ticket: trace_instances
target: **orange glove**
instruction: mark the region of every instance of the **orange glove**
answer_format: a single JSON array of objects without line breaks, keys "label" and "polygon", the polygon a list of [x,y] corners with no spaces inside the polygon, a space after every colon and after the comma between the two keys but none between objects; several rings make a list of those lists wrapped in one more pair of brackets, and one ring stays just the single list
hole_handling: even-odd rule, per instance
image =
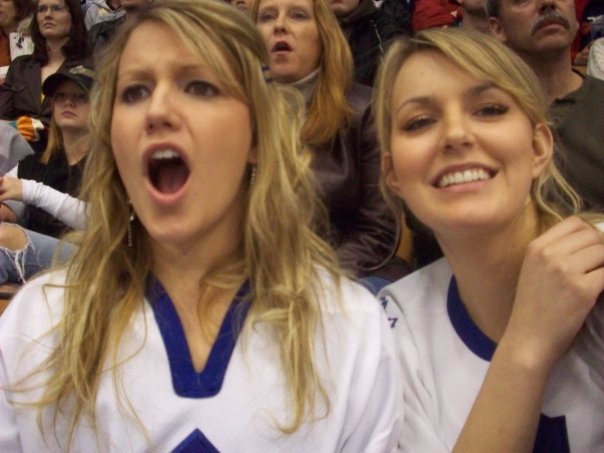
[{"label": "orange glove", "polygon": [[37,142],[40,138],[40,131],[44,131],[44,126],[42,122],[37,119],[26,116],[19,116],[16,120],[9,122],[10,125],[16,128],[26,141],[31,142]]}]

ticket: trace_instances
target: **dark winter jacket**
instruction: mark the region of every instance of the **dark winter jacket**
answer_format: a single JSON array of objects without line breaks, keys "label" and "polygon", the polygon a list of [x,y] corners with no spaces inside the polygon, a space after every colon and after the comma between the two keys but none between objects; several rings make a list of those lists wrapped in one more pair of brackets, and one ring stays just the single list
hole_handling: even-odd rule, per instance
[{"label": "dark winter jacket", "polygon": [[365,85],[373,86],[375,75],[380,62],[389,44],[397,36],[409,33],[400,26],[387,14],[378,9],[372,0],[362,0],[358,7],[345,16],[337,18],[341,27],[348,40],[354,60],[355,72],[354,81]]}]

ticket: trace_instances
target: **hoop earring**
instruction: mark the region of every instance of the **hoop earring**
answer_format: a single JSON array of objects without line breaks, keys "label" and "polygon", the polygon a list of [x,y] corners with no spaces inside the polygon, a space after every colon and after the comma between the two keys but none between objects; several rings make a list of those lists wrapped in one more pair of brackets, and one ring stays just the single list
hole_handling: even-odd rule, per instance
[{"label": "hoop earring", "polygon": [[127,203],[130,211],[128,224],[127,231],[127,244],[129,248],[133,248],[133,223],[135,219],[135,213],[130,200],[128,200]]},{"label": "hoop earring", "polygon": [[257,169],[257,165],[255,164],[251,164],[250,167],[249,187],[251,188],[254,184],[255,182]]}]

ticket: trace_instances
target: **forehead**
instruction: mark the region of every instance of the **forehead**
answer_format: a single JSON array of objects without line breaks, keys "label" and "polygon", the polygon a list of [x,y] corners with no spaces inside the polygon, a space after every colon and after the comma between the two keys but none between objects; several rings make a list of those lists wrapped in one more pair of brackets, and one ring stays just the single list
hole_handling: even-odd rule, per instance
[{"label": "forehead", "polygon": [[39,0],[38,5],[57,5],[66,6],[66,2],[63,0]]},{"label": "forehead", "polygon": [[79,85],[74,82],[70,80],[65,80],[61,82],[57,88],[56,92],[60,92],[58,91],[65,92],[86,92]]},{"label": "forehead", "polygon": [[[402,89],[410,89],[432,85],[426,78],[447,74],[447,78],[462,79],[475,79],[469,73],[442,53],[436,50],[419,50],[405,59],[398,71],[395,81],[396,85],[402,85]],[[434,86],[434,90],[440,87]]]},{"label": "forehead", "polygon": [[[410,99],[423,98],[450,98],[456,93],[472,94],[475,87],[494,86],[491,82],[485,79],[478,79],[460,66],[438,51],[430,50],[423,50],[413,54],[407,58],[399,69],[395,79],[392,95],[392,104],[395,108]],[[447,74],[446,79],[441,76]]]},{"label": "forehead", "polygon": [[[490,3],[499,6],[499,11],[506,10],[506,11],[523,9],[527,7],[534,7],[541,8],[545,4],[544,0],[485,0]],[[551,0],[550,4],[562,10],[575,9],[575,4],[574,0]]]},{"label": "forehead", "polygon": [[260,0],[259,5],[259,9],[272,8],[281,8],[302,7],[311,11],[313,11],[313,0]]},{"label": "forehead", "polygon": [[199,46],[193,46],[193,40],[188,44],[181,38],[180,33],[165,23],[154,20],[149,20],[140,24],[132,31],[125,44],[119,61],[118,76],[127,73],[140,73],[179,72],[195,70],[201,68],[210,73],[218,72],[222,73],[226,71],[227,66],[223,51],[208,38],[201,37],[202,31],[198,31],[197,39],[203,41],[203,48],[196,49]]}]

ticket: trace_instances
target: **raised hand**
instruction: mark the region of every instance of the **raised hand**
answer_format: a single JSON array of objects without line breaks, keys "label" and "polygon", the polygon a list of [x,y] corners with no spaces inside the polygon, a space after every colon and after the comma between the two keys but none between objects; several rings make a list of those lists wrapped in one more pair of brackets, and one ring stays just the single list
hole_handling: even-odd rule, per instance
[{"label": "raised hand", "polygon": [[519,278],[513,311],[502,341],[510,341],[514,344],[522,345],[523,356],[534,365],[543,365],[545,369],[549,369],[569,347],[598,298],[604,290],[604,243],[602,234],[585,222],[576,217],[571,217],[561,222],[530,243],[525,256]]}]

